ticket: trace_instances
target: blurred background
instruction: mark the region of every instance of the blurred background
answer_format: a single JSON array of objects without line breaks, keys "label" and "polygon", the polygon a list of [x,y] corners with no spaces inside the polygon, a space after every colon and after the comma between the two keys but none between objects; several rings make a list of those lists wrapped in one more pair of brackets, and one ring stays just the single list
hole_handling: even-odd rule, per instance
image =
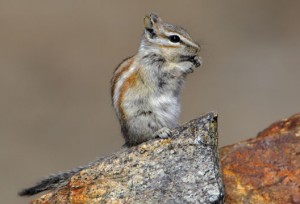
[{"label": "blurred background", "polygon": [[151,11],[158,13],[165,21],[182,26],[188,30],[192,37],[202,45],[203,66],[188,77],[187,82],[182,93],[182,109],[181,122],[185,122],[198,116],[202,113],[214,110],[219,112],[219,134],[221,147],[254,136],[273,122],[299,112],[300,98],[300,1],[255,0],[251,1],[201,1],[197,0],[185,1],[176,0],[154,1],[125,0],[95,1],[66,0],[24,1],[19,0],[7,1],[1,0],[0,5],[0,117],[0,191],[1,203],[27,203],[31,198],[19,198],[16,193],[21,189],[32,185],[45,176],[55,172],[67,170],[77,166],[86,164],[100,156],[108,155],[117,150],[123,143],[118,122],[111,105],[110,92],[110,79],[115,68],[123,59],[134,54],[137,50],[143,29],[143,17]]}]

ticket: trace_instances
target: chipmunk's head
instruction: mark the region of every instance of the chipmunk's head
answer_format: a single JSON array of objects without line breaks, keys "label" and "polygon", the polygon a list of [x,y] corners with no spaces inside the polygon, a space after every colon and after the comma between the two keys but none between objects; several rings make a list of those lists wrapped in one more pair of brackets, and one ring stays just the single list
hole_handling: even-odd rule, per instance
[{"label": "chipmunk's head", "polygon": [[163,22],[161,18],[156,14],[152,13],[144,18],[144,24],[145,28],[144,35],[142,42],[142,46],[154,49],[170,59],[178,57],[178,55],[196,55],[200,51],[200,47],[197,43],[193,41],[189,34],[183,28],[170,24]]}]

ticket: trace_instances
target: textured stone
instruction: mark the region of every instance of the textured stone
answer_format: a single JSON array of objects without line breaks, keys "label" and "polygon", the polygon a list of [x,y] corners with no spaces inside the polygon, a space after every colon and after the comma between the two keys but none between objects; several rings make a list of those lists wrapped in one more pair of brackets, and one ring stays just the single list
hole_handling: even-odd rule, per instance
[{"label": "textured stone", "polygon": [[36,204],[57,203],[111,203],[111,204],[124,203],[223,203],[223,199],[224,191],[218,162],[217,135],[217,115],[214,113],[209,113],[205,115],[173,130],[173,137],[166,139],[155,139],[131,148],[124,148],[112,155],[99,160],[92,166],[83,170],[71,177],[67,185],[61,187],[55,191],[51,192],[32,202]]},{"label": "textured stone", "polygon": [[257,137],[225,147],[220,149],[220,163],[222,167],[223,181],[225,185],[226,203],[234,204],[238,203],[257,204],[273,203],[272,204],[300,203],[300,114],[296,114],[288,119],[283,120],[275,123],[263,131],[259,133]]}]

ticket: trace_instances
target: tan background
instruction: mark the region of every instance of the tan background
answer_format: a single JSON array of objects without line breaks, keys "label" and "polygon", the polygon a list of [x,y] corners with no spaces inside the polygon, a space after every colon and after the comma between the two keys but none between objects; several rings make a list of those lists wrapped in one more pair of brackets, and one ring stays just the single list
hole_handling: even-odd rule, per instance
[{"label": "tan background", "polygon": [[44,176],[85,164],[99,156],[107,155],[118,149],[123,142],[118,124],[111,106],[109,90],[109,83],[113,70],[120,61],[136,52],[143,28],[142,21],[145,14],[155,10],[166,21],[185,27],[202,46],[203,66],[189,77],[182,95],[182,122],[192,119],[207,111],[214,110],[219,111],[220,143],[224,145],[254,136],[273,121],[289,116],[299,111],[300,97],[300,1],[277,1],[273,0],[239,1],[174,1],[124,1],[94,1],[67,0],[25,1],[0,1],[0,125],[0,203],[25,203],[30,199],[17,197],[17,191],[24,187],[31,185]]}]

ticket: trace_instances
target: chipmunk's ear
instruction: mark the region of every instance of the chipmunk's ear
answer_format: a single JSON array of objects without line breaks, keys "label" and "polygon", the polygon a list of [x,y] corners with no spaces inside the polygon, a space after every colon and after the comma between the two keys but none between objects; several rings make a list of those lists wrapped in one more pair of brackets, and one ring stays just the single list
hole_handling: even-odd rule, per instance
[{"label": "chipmunk's ear", "polygon": [[149,33],[152,37],[156,35],[156,34],[159,29],[160,25],[162,21],[160,17],[156,14],[154,13],[150,13],[150,15],[148,15],[144,18],[144,22],[145,30],[149,32]]},{"label": "chipmunk's ear", "polygon": [[151,20],[150,16],[147,15],[146,17],[145,15],[144,22],[145,29],[153,29],[153,24]]}]

